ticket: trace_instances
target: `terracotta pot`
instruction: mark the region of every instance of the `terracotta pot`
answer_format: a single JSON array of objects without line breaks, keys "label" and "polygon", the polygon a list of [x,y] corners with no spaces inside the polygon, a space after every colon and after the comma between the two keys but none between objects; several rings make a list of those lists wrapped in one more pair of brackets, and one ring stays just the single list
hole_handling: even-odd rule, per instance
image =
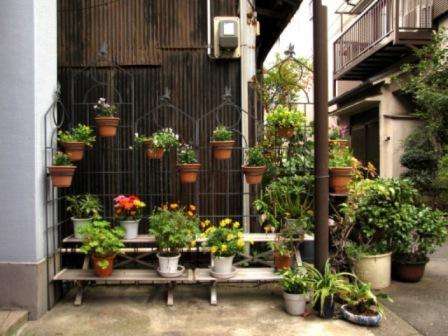
[{"label": "terracotta pot", "polygon": [[[99,277],[108,277],[112,274],[113,270],[114,264],[115,255],[107,257],[97,257],[93,255],[92,258],[93,266],[95,275]],[[99,266],[99,262],[104,261],[102,260],[107,260],[108,264],[106,268],[103,268]]]},{"label": "terracotta pot", "polygon": [[180,175],[180,180],[182,184],[187,184],[194,183],[196,182],[198,173],[201,166],[201,164],[197,163],[193,163],[191,164],[183,164],[178,166]]},{"label": "terracotta pot", "polygon": [[277,135],[280,137],[289,139],[289,138],[293,137],[295,133],[294,128],[290,127],[290,128],[283,127],[279,127],[277,130]]},{"label": "terracotta pot", "polygon": [[412,283],[419,282],[422,278],[424,274],[426,265],[429,261],[427,258],[426,260],[417,262],[413,262],[399,261],[395,260],[393,261],[392,274],[394,279],[399,281],[406,282],[410,282]]},{"label": "terracotta pot", "polygon": [[350,167],[336,167],[334,168],[330,168],[330,189],[335,193],[340,194],[344,194],[348,192],[348,184],[352,181],[353,169]]},{"label": "terracotta pot", "polygon": [[227,160],[231,158],[232,152],[235,143],[234,139],[229,141],[212,141],[210,142],[213,149],[213,155],[215,159],[220,160]]},{"label": "terracotta pot", "polygon": [[62,145],[64,149],[64,151],[69,157],[69,158],[72,162],[76,162],[82,160],[84,155],[85,142],[63,142]]},{"label": "terracotta pot", "polygon": [[96,122],[98,135],[101,137],[114,137],[116,134],[117,129],[120,119],[121,118],[115,117],[95,117],[95,122]]},{"label": "terracotta pot", "polygon": [[164,154],[164,149],[162,148],[154,149],[150,147],[148,147],[146,153],[148,159],[153,159],[160,160],[163,158]]},{"label": "terracotta pot", "polygon": [[252,166],[254,167],[246,166],[242,166],[243,173],[245,174],[246,181],[249,185],[253,185],[260,184],[262,181],[263,175],[265,172],[267,168],[266,166]]},{"label": "terracotta pot", "polygon": [[274,266],[276,271],[290,269],[292,265],[292,259],[291,255],[281,255],[277,252],[274,252]]},{"label": "terracotta pot", "polygon": [[73,176],[76,169],[76,166],[50,166],[49,171],[51,178],[52,183],[54,187],[63,188],[70,187],[72,183]]},{"label": "terracotta pot", "polygon": [[341,139],[339,140],[330,140],[329,142],[330,146],[336,146],[342,149],[343,148],[345,148],[349,147],[349,142],[350,141]]}]

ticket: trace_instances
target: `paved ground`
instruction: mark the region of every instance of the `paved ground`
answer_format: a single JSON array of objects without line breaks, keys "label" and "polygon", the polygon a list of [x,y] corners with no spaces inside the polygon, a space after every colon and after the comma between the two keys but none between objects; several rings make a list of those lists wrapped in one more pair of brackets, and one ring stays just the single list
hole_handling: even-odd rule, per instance
[{"label": "paved ground", "polygon": [[395,301],[387,306],[410,324],[422,334],[428,336],[444,336],[448,335],[448,244],[446,244],[432,257],[427,267],[425,275],[421,282],[414,284],[409,284],[397,282],[393,282],[386,292],[390,294]]},{"label": "paved ground", "polygon": [[284,312],[280,292],[272,288],[227,288],[219,292],[220,305],[216,307],[208,305],[208,291],[203,287],[190,286],[176,289],[174,308],[165,306],[161,291],[152,291],[153,296],[148,303],[149,287],[111,288],[98,287],[87,291],[85,303],[82,307],[74,307],[69,297],[60,303],[51,311],[38,321],[29,322],[18,332],[19,336],[47,336],[102,335],[113,336],[117,335],[148,336],[160,335],[167,336],[208,336],[279,335],[283,336],[296,335],[324,336],[329,335],[352,336],[373,336],[372,330],[358,327],[340,320],[325,321],[313,316],[307,318],[291,317]]}]

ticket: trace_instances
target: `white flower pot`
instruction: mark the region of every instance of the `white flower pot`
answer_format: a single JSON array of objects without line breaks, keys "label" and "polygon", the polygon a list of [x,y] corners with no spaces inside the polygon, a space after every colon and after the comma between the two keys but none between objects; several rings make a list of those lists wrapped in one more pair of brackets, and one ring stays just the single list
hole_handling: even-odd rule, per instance
[{"label": "white flower pot", "polygon": [[295,316],[303,315],[305,312],[307,299],[309,296],[309,294],[291,294],[284,292],[283,291],[283,296],[285,303],[285,307],[288,314]]},{"label": "white flower pot", "polygon": [[74,229],[74,237],[81,240],[83,239],[83,235],[79,233],[78,232],[79,228],[86,224],[91,223],[89,222],[93,219],[91,218],[83,219],[79,219],[72,217],[71,219],[73,223]]},{"label": "white flower pot", "polygon": [[391,257],[392,253],[388,253],[379,255],[366,256],[354,262],[354,272],[360,280],[367,283],[371,283],[373,289],[381,289],[385,288],[389,286],[391,282]]},{"label": "white flower pot", "polygon": [[129,221],[120,221],[120,225],[125,229],[125,237],[123,237],[127,240],[133,239],[137,237],[138,233],[139,220],[135,220],[131,221],[127,220]]},{"label": "white flower pot", "polygon": [[159,255],[161,254],[157,254],[157,255],[159,262],[159,269],[160,273],[174,273],[178,272],[179,260],[181,255],[179,254],[175,256],[168,256],[170,257]]},{"label": "white flower pot", "polygon": [[212,268],[213,272],[223,274],[228,274],[232,273],[232,268],[234,256],[226,257],[213,256],[213,266]]}]

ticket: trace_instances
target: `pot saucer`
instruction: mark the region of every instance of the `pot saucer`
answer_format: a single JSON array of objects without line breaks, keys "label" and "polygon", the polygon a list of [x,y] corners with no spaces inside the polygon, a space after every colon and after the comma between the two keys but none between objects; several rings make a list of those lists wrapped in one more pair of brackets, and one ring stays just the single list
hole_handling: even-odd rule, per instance
[{"label": "pot saucer", "polygon": [[173,273],[169,273],[161,272],[159,268],[157,268],[157,271],[160,276],[167,278],[172,278],[179,277],[184,273],[185,269],[185,267],[183,266],[178,266],[178,267],[177,271]]},{"label": "pot saucer", "polygon": [[235,276],[237,272],[237,268],[233,266],[232,267],[232,272],[228,273],[220,273],[214,272],[211,268],[210,271],[209,270],[211,276],[217,279],[223,279],[221,280],[229,279]]}]

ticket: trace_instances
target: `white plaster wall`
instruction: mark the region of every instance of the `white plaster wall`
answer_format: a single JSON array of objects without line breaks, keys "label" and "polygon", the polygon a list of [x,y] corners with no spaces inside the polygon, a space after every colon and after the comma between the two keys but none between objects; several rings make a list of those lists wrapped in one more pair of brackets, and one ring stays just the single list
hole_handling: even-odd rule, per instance
[{"label": "white plaster wall", "polygon": [[43,217],[44,212],[43,189],[44,164],[43,159],[43,114],[50,104],[52,94],[56,87],[56,0],[2,0],[0,15],[0,88],[1,92],[0,103],[0,114],[2,118],[0,124],[0,212],[0,262],[38,262],[44,255],[43,246],[44,242]]}]

